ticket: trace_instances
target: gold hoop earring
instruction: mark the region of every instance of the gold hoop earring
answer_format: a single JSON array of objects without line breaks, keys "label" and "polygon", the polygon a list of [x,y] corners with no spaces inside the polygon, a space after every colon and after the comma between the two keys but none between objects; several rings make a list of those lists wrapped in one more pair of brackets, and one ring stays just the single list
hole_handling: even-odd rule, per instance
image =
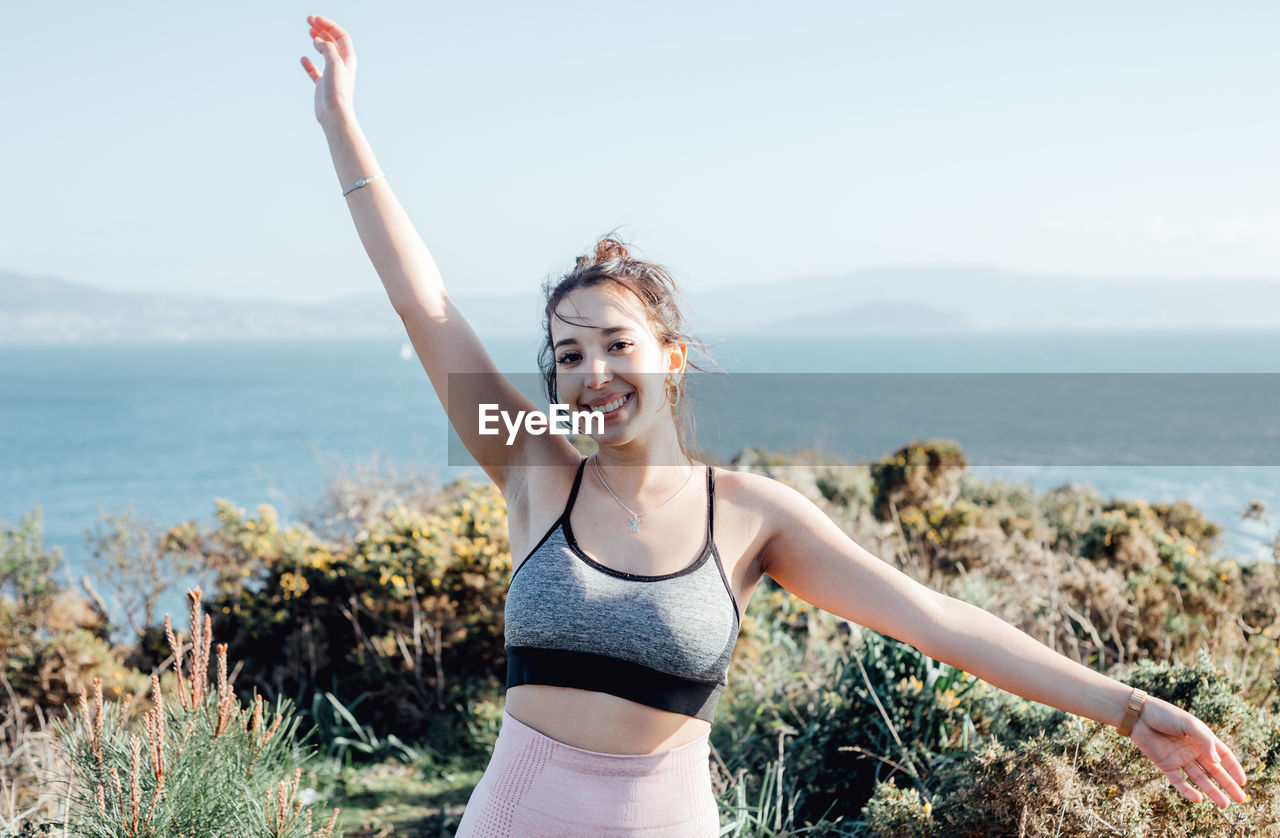
[{"label": "gold hoop earring", "polygon": [[[665,379],[666,389],[665,395],[668,403],[674,410],[678,405],[681,398],[681,393],[679,389],[677,381],[671,378]],[[671,391],[675,391],[675,399],[671,398]]]}]

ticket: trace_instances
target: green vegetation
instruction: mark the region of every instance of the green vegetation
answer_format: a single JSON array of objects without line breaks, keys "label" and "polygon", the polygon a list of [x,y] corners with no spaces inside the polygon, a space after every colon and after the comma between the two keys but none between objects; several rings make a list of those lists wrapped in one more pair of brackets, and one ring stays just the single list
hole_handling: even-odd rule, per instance
[{"label": "green vegetation", "polygon": [[259,695],[246,707],[229,682],[225,643],[217,646],[215,690],[210,688],[212,643],[211,624],[202,612],[199,589],[191,592],[191,632],[188,644],[165,623],[174,663],[169,689],[162,689],[159,675],[152,675],[148,706],[139,718],[128,706],[104,700],[100,680],[95,678],[93,701],[81,692],[78,711],[53,724],[54,737],[65,754],[68,771],[64,820],[72,834],[95,838],[180,838],[184,836],[249,835],[277,838],[330,838],[339,813],[336,808],[322,826],[313,823],[313,814],[300,797],[302,775],[310,758],[299,745],[296,716],[286,702],[269,708]]},{"label": "green vegetation", "polygon": [[[739,836],[1271,835],[1279,828],[1280,697],[1273,678],[1280,655],[1280,578],[1272,562],[1241,564],[1218,553],[1218,529],[1190,506],[1103,498],[1089,488],[1065,486],[1048,493],[976,479],[958,446],[946,441],[909,445],[870,465],[842,466],[807,453],[744,452],[736,464],[796,485],[864,547],[924,583],[989,610],[1072,658],[1186,707],[1212,725],[1246,763],[1251,799],[1226,811],[1182,800],[1134,748],[1111,729],[1007,694],[900,643],[817,610],[765,578],[750,603],[712,737],[712,772],[726,834]],[[183,525],[141,536],[132,517],[108,519],[131,539],[100,532],[96,542],[118,552],[144,544],[148,580],[197,568],[211,579],[209,634],[200,637],[207,671],[211,636],[226,644],[227,681],[212,676],[200,702],[194,702],[192,643],[179,655],[163,627],[147,624],[147,596],[127,623],[142,628],[132,643],[114,642],[101,605],[51,584],[62,557],[41,546],[38,513],[0,532],[0,836],[70,823],[71,835],[188,835],[200,821],[237,824],[236,835],[318,835],[335,807],[347,836],[450,836],[491,751],[501,718],[502,604],[512,565],[502,498],[491,486],[459,483],[436,490],[373,478],[339,487],[307,523],[281,523],[271,506],[247,512],[219,501],[217,526]],[[138,776],[140,816],[175,826],[169,831],[138,831],[132,824],[131,778]],[[150,747],[159,736],[167,794],[159,797]],[[300,814],[283,830],[275,814],[282,792]],[[234,772],[255,776],[252,792],[228,793]],[[177,754],[184,736],[202,745]],[[142,750],[135,771],[133,736]]]}]

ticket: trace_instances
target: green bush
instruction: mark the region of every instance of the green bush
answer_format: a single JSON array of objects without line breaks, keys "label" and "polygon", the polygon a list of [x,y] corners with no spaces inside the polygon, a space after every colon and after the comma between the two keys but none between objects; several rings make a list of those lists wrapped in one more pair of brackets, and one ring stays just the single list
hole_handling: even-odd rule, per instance
[{"label": "green bush", "polygon": [[[802,602],[765,577],[750,602],[713,735],[715,786],[726,828],[731,835],[1105,835],[1113,826],[1137,834],[1227,834],[1222,815],[1186,803],[1114,732],[1000,690]],[[785,455],[757,454],[752,464],[805,491],[858,542],[930,586],[980,605],[1075,659],[1128,680],[1199,714],[1236,748],[1250,774],[1251,802],[1228,813],[1264,835],[1275,826],[1270,793],[1276,782],[1280,604],[1275,567],[1215,556],[1216,528],[1189,506],[1104,500],[1088,487],[1066,487],[1047,493],[975,479],[957,445],[945,442],[907,446],[872,466],[836,467],[805,453],[794,466]],[[219,576],[211,616],[242,668],[236,680],[266,696],[293,723],[318,727],[323,748],[351,760],[406,759],[428,772],[488,756],[501,715],[502,611],[511,564],[502,499],[493,487],[458,483],[426,498],[382,492],[346,528],[282,525],[271,506],[252,514],[221,502],[215,528],[184,524],[163,535],[165,550],[190,554]],[[5,670],[23,691],[64,700],[97,677],[108,697],[144,690],[146,682],[98,632],[63,629],[46,622],[37,632],[10,630]],[[29,627],[50,608],[37,573],[12,569],[0,579],[0,620]],[[29,567],[57,558],[32,542],[30,521],[6,539],[6,553]],[[167,657],[158,627],[148,627],[136,645],[136,659],[158,662]],[[132,752],[124,739],[116,753],[131,770]],[[165,672],[159,685],[172,693],[177,678]]]},{"label": "green bush", "polygon": [[63,560],[62,551],[57,548],[46,550],[42,543],[42,513],[38,508],[24,516],[20,524],[12,526],[0,519],[0,660],[21,653],[34,637],[45,629],[45,616],[61,589],[54,580]]},{"label": "green bush", "polygon": [[460,482],[446,489],[432,508],[414,509],[398,504],[367,523],[347,543],[324,543],[303,526],[281,526],[273,509],[263,505],[253,517],[227,503],[218,505],[219,528],[208,533],[189,528],[181,537],[186,545],[219,573],[219,590],[212,603],[217,631],[228,638],[230,653],[244,663],[242,678],[269,696],[289,696],[306,708],[325,692],[350,709],[357,728],[384,741],[392,735],[443,753],[474,747],[467,727],[469,708],[500,690],[497,674],[504,664],[503,605],[512,563],[505,525],[505,504],[497,488]]},{"label": "green bush", "polygon": [[[1196,665],[1144,662],[1117,677],[1189,710],[1210,725],[1235,751],[1248,771],[1250,800],[1220,814],[1212,803],[1191,804],[1175,792],[1160,772],[1130,743],[1107,726],[1077,718],[1031,739],[1002,738],[974,751],[940,777],[929,816],[934,831],[923,834],[964,838],[997,834],[1108,836],[1118,834],[1218,835],[1231,834],[1275,834],[1280,827],[1280,809],[1276,805],[1276,775],[1272,766],[1280,741],[1280,719],[1254,709],[1240,696],[1241,683],[1202,654]],[[1223,817],[1242,831],[1224,832]]]},{"label": "green bush", "polygon": [[[734,678],[756,679],[727,693],[712,740],[727,771],[720,776],[718,790],[726,823],[748,822],[758,835],[823,834],[963,838],[1004,834],[1029,836],[1142,834],[1223,835],[1223,816],[1210,804],[1192,805],[1176,794],[1147,758],[1111,728],[1017,697],[927,658],[913,648],[870,632],[830,632],[831,615],[812,616],[807,641],[785,631],[786,618],[756,613],[752,631],[768,625],[780,640],[774,673],[765,676],[749,662],[735,662]],[[1280,720],[1245,701],[1242,681],[1202,654],[1195,665],[1144,661],[1115,675],[1191,711],[1210,724],[1240,757],[1249,774],[1250,800],[1225,814],[1233,822],[1253,830],[1238,834],[1269,834],[1280,828],[1280,810],[1275,804],[1280,754]]]},{"label": "green bush", "polygon": [[723,816],[744,835],[911,835],[926,836],[1175,834],[1180,835],[1270,834],[1278,828],[1274,808],[1280,698],[1274,675],[1280,655],[1276,568],[1215,556],[1216,528],[1186,504],[1155,505],[1102,499],[1090,488],[1065,486],[1050,493],[977,481],[943,455],[905,449],[873,471],[877,498],[897,497],[880,526],[844,506],[868,503],[828,478],[817,479],[813,498],[859,542],[932,586],[983,606],[1075,658],[1197,713],[1237,751],[1249,775],[1250,801],[1221,814],[1209,803],[1194,805],[1180,797],[1137,749],[1108,728],[977,682],[960,691],[964,679],[905,645],[854,628],[793,598],[766,578],[752,599],[713,738],[722,769],[715,772]]},{"label": "green bush", "polygon": [[906,507],[926,507],[936,499],[947,496],[962,472],[969,464],[959,445],[949,440],[935,440],[927,442],[915,441],[871,465],[871,477],[874,488],[874,513],[880,521],[892,520],[895,508],[899,515]]},{"label": "green bush", "polygon": [[0,722],[8,715],[19,716],[14,722],[31,725],[59,710],[98,678],[110,695],[121,695],[145,687],[145,675],[125,665],[126,650],[110,645],[105,617],[88,602],[63,588],[55,580],[64,562],[60,548],[46,549],[42,542],[42,519],[38,507],[14,527],[0,521],[0,682],[8,686],[0,694]]},{"label": "green bush", "polygon": [[[163,690],[158,676],[152,675],[150,705],[141,720],[105,698],[97,680],[92,703],[82,692],[78,712],[53,726],[70,766],[67,788],[69,833],[88,838],[179,838],[228,834],[256,838],[329,838],[339,815],[337,809],[323,826],[313,825],[313,815],[300,798],[302,773],[309,758],[297,738],[297,719],[286,701],[269,708],[258,696],[250,707],[242,705],[229,681],[225,644],[217,647],[217,661],[211,661],[212,641],[211,624],[203,617],[198,589],[191,593],[192,627],[189,646],[180,635],[173,635],[175,670],[171,690]],[[216,663],[216,679],[211,686],[209,664]]]}]

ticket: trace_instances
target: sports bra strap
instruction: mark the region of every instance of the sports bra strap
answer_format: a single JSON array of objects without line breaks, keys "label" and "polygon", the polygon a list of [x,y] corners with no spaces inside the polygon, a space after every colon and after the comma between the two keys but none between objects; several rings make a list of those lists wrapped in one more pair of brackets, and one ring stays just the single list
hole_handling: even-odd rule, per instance
[{"label": "sports bra strap", "polygon": [[588,458],[584,457],[580,462],[573,485],[561,518],[567,520],[577,496],[584,472],[584,468]]},{"label": "sports bra strap", "polygon": [[707,468],[707,544],[711,545],[714,541],[714,479],[712,466],[708,465]]}]

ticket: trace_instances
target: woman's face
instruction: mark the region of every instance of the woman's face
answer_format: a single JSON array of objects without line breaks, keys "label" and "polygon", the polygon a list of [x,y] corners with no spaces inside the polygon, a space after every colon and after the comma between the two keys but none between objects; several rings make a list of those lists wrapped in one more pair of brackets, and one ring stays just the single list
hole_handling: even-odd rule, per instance
[{"label": "woman's face", "polygon": [[684,345],[661,345],[638,300],[625,289],[604,285],[570,291],[558,304],[550,326],[559,398],[571,411],[590,410],[604,412],[604,433],[597,441],[618,444],[639,437],[661,422],[673,421],[666,393],[666,381],[683,373],[687,349]]}]

